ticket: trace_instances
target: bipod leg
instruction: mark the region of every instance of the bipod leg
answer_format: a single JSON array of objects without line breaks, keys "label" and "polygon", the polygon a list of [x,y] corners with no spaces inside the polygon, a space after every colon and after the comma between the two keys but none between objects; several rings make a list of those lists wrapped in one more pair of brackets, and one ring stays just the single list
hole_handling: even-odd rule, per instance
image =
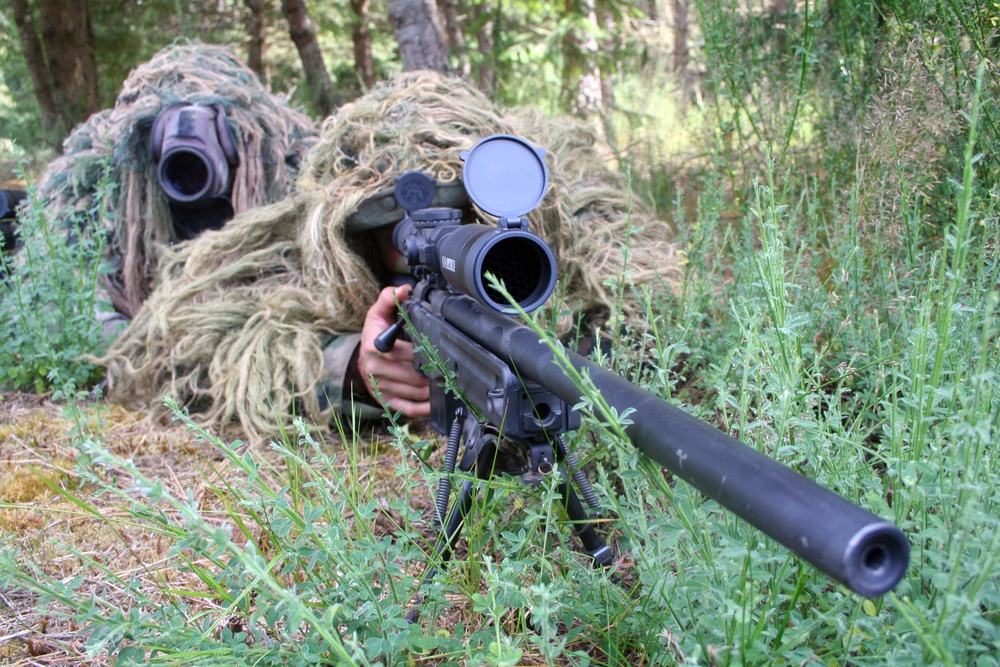
[{"label": "bipod leg", "polygon": [[[435,548],[440,564],[448,561],[460,536],[461,529],[465,519],[472,506],[474,484],[473,480],[466,480],[463,484],[457,498],[450,511],[446,525],[441,528],[438,534]],[[424,600],[424,591],[437,575],[438,565],[432,565],[422,579],[414,607],[409,610],[405,617],[408,623],[415,623],[419,618],[420,613],[419,606]]]},{"label": "bipod leg", "polygon": [[[435,548],[440,562],[444,563],[449,560],[460,536],[461,529],[465,519],[472,506],[473,500],[473,490],[474,484],[473,480],[465,480],[458,496],[450,511],[446,525],[442,527],[439,533]],[[431,566],[421,583],[421,588],[429,583],[437,574],[437,566]]]},{"label": "bipod leg", "polygon": [[584,551],[594,559],[595,566],[606,568],[611,566],[613,559],[613,553],[604,540],[599,536],[593,523],[573,486],[574,482],[592,509],[599,510],[599,501],[584,473],[560,434],[555,438],[557,460],[569,466],[572,483],[562,468],[559,488],[565,501],[566,512],[573,526],[573,533],[583,542]]},{"label": "bipod leg", "polygon": [[[450,477],[454,472],[454,459],[450,457],[451,461],[446,472],[446,479],[441,486],[448,491],[439,492],[436,505],[438,524],[445,523],[439,529],[435,549],[440,563],[444,564],[449,560],[458,541],[464,521],[472,507],[474,499],[474,480],[468,479],[464,482],[456,500],[447,512],[447,497],[451,487]],[[488,479],[493,473],[492,463],[496,453],[495,439],[476,430],[470,417],[463,417],[470,425],[470,430],[463,436],[467,450],[459,469],[467,473],[474,465],[477,479]],[[421,582],[415,605],[406,615],[406,620],[411,624],[419,619],[419,606],[424,600],[423,591],[437,575],[438,565],[431,565]],[[453,428],[449,441],[449,451],[457,448],[458,441],[457,430]],[[442,520],[446,514],[447,520]]]},{"label": "bipod leg", "polygon": [[613,554],[610,548],[604,540],[597,532],[594,524],[590,519],[570,481],[565,475],[560,475],[559,490],[563,497],[566,511],[572,526],[572,531],[580,540],[583,546],[583,551],[593,559],[595,567],[608,568],[613,564]]}]

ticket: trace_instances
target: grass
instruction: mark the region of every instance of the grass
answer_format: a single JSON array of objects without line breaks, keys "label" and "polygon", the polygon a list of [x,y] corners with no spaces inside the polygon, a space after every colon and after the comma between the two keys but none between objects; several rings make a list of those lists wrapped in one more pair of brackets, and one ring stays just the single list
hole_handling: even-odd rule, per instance
[{"label": "grass", "polygon": [[[891,120],[920,116],[897,106],[940,81],[943,54],[962,40],[907,40],[900,63],[921,63],[919,69],[889,76],[911,96],[872,92],[855,129],[878,128],[876,143],[837,136],[822,94],[832,85],[821,66],[830,46],[816,25],[797,24],[802,44],[781,57],[718,67],[715,95],[656,150],[702,156],[670,180],[657,167],[633,172],[676,218],[688,269],[677,294],[641,294],[648,325],[603,359],[612,369],[904,529],[912,547],[909,572],[893,592],[873,600],[854,595],[644,458],[619,435],[622,424],[587,418],[569,443],[593,481],[601,506],[600,529],[616,551],[615,581],[576,551],[554,483],[530,487],[502,478],[481,484],[456,554],[447,566],[436,560],[433,497],[441,478],[441,442],[415,424],[321,433],[303,422],[262,450],[220,440],[175,412],[176,425],[149,424],[104,403],[69,401],[62,407],[7,397],[0,422],[5,461],[0,461],[0,599],[4,606],[0,658],[12,663],[162,664],[779,665],[996,665],[1000,660],[1000,478],[995,449],[1000,421],[1000,223],[995,147],[996,90],[989,69],[976,61],[977,37],[952,65],[963,75],[943,87],[931,133],[895,128]],[[710,58],[739,58],[739,49],[725,50],[727,12],[705,2]],[[840,64],[846,72],[871,46],[860,42]],[[420,596],[421,615],[415,625],[404,618]],[[429,587],[419,585],[429,566],[438,570]],[[939,16],[956,11],[957,2],[941,2]]]},{"label": "grass", "polygon": [[4,253],[0,258],[0,379],[0,386],[42,393],[47,390],[72,394],[75,388],[94,384],[104,373],[85,355],[99,355],[108,344],[95,314],[112,309],[102,289],[102,277],[110,271],[104,260],[106,241],[100,224],[109,213],[105,206],[105,196],[112,187],[109,171],[105,169],[92,209],[79,212],[65,230],[48,219],[34,184],[28,184],[27,195],[31,205],[19,218],[15,231],[20,247],[16,253]]}]

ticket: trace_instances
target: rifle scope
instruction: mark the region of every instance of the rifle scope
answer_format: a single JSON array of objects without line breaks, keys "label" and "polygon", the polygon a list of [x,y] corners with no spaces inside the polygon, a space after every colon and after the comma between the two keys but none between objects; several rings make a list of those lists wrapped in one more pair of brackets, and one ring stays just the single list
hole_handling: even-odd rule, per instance
[{"label": "rifle scope", "polygon": [[527,215],[541,202],[547,188],[548,174],[543,158],[545,151],[532,146],[522,139],[508,135],[494,135],[479,142],[469,151],[462,153],[464,186],[470,198],[483,211],[498,218],[498,225],[463,224],[459,209],[425,208],[434,198],[434,181],[420,172],[410,172],[397,179],[395,190],[396,199],[409,213],[393,232],[393,244],[404,256],[414,275],[437,275],[453,289],[471,297],[492,310],[507,314],[516,312],[505,297],[490,285],[487,276],[492,275],[502,283],[518,305],[528,313],[542,306],[554,290],[557,274],[556,262],[552,251],[542,239],[527,229]]},{"label": "rifle scope", "polygon": [[180,103],[170,106],[159,113],[153,123],[151,134],[153,157],[158,164],[157,177],[159,184],[170,201],[188,205],[215,197],[228,196],[231,185],[230,169],[238,164],[235,139],[227,122],[225,111],[221,106]]},{"label": "rifle scope", "polygon": [[[516,313],[505,297],[490,285],[486,275],[491,274],[504,284],[516,303],[528,313],[543,305],[554,289],[556,278],[555,259],[549,247],[535,234],[521,230],[503,230],[484,224],[461,225],[453,221],[429,228],[418,226],[426,223],[407,216],[393,231],[393,243],[404,255],[411,267],[420,266],[439,273],[452,288],[475,299],[482,304],[499,312]],[[423,218],[435,215],[448,215],[457,209],[426,209],[412,215]]]}]

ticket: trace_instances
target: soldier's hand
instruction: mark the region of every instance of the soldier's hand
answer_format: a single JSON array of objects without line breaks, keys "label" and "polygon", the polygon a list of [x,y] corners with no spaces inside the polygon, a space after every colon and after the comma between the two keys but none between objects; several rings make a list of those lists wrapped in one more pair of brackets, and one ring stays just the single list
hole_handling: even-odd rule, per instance
[{"label": "soldier's hand", "polygon": [[401,411],[404,416],[412,418],[428,416],[430,412],[428,380],[413,367],[414,355],[412,342],[397,340],[392,350],[386,353],[378,351],[374,345],[374,338],[396,322],[396,300],[402,301],[410,296],[411,287],[386,287],[368,312],[362,330],[357,362],[358,371],[369,393],[374,397],[376,382],[383,401],[393,409]]}]

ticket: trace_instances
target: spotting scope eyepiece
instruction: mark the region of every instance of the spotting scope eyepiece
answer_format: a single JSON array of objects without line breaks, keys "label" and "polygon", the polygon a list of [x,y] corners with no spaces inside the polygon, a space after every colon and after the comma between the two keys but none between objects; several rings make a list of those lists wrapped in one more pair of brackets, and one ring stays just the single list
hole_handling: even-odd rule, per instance
[{"label": "spotting scope eyepiece", "polygon": [[188,205],[215,197],[228,196],[231,186],[230,170],[239,164],[235,138],[228,124],[224,109],[220,105],[176,104],[161,111],[154,121],[151,134],[153,156],[158,165],[157,170],[158,182],[170,201]]},{"label": "spotting scope eyepiece", "polygon": [[5,252],[15,249],[17,242],[17,238],[14,230],[17,218],[17,205],[28,196],[25,191],[17,190],[0,190],[0,251]]},{"label": "spotting scope eyepiece", "polygon": [[17,208],[18,204],[26,198],[27,192],[20,190],[7,190],[0,190],[0,220],[12,220],[16,218]]}]

